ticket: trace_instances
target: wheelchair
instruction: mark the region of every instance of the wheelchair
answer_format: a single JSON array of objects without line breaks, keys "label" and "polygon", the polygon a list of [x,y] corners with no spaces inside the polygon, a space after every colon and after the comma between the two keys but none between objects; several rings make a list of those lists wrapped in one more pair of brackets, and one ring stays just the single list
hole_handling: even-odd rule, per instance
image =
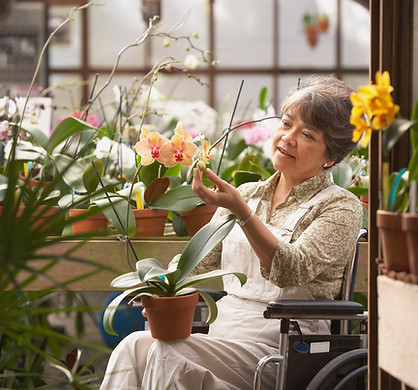
[{"label": "wheelchair", "polygon": [[[267,364],[277,364],[276,390],[297,390],[301,389],[314,390],[338,389],[342,390],[367,389],[367,320],[368,316],[361,304],[353,301],[354,289],[359,253],[359,243],[361,239],[367,238],[367,229],[360,229],[357,242],[345,271],[344,283],[342,288],[340,300],[330,301],[279,300],[269,303],[264,313],[264,318],[280,320],[280,348],[278,354],[266,356],[259,361],[255,369],[253,390],[263,390],[262,381],[263,371]],[[331,320],[331,335],[303,335],[297,321],[302,319]],[[358,320],[360,325],[358,334],[352,334],[352,320]]]},{"label": "wheelchair", "polygon": [[[268,319],[280,319],[280,346],[278,354],[265,356],[260,360],[255,368],[253,390],[263,390],[262,377],[264,368],[269,364],[277,364],[276,390],[362,390],[367,388],[367,324],[368,314],[361,304],[353,301],[360,243],[361,240],[367,239],[367,229],[363,228],[359,232],[356,244],[345,270],[343,284],[339,300],[332,301],[304,300],[279,300],[268,303],[263,316]],[[303,335],[297,321],[302,320],[331,320],[331,334],[323,335],[315,334]],[[206,305],[200,301],[192,332],[197,333],[207,333],[209,328],[204,321],[206,317]],[[224,291],[205,290],[217,300],[227,293]],[[352,328],[353,320],[360,324],[358,334],[352,334]]]}]

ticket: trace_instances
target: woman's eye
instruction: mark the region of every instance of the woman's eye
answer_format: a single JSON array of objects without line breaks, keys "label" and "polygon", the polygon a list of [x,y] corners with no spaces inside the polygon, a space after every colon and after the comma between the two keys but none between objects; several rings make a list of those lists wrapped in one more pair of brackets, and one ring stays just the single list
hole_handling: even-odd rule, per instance
[{"label": "woman's eye", "polygon": [[283,127],[289,127],[289,123],[285,120],[282,119],[281,122]]},{"label": "woman's eye", "polygon": [[314,139],[312,135],[309,133],[305,132],[301,134],[306,138],[311,140]]}]

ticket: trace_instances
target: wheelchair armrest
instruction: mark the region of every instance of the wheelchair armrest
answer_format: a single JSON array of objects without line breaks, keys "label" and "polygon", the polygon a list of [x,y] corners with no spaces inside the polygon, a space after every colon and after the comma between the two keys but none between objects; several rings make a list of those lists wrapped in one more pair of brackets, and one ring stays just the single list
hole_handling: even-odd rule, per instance
[{"label": "wheelchair armrest", "polygon": [[307,300],[276,300],[268,303],[267,308],[264,312],[264,318],[275,318],[280,319],[284,318],[291,319],[362,319],[364,314],[365,314],[363,306],[359,303],[351,301],[329,301]]}]

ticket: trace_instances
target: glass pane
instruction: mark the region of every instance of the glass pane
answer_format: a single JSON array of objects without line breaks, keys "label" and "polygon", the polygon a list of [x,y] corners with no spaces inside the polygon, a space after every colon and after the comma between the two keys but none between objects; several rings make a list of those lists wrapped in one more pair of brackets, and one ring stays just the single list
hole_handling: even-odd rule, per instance
[{"label": "glass pane", "polygon": [[230,122],[233,111],[238,95],[242,81],[244,81],[234,117],[233,123],[240,122],[251,117],[253,113],[258,106],[259,100],[259,95],[263,87],[267,87],[267,100],[271,100],[274,80],[272,76],[264,75],[219,75],[216,79],[216,99],[218,112],[221,116],[220,124],[223,128],[228,127]]},{"label": "glass pane", "polygon": [[[148,21],[146,24],[142,18],[141,3],[137,0],[101,0],[100,3],[105,5],[91,6],[89,10],[89,63],[91,67],[112,67],[116,60],[118,53],[126,46],[133,43],[141,36],[148,26]],[[143,66],[145,60],[144,45],[128,49],[123,55],[120,60],[119,68],[128,67],[139,67]]]},{"label": "glass pane", "polygon": [[[82,47],[81,46],[82,40],[81,25],[82,18],[81,11],[74,14],[74,20],[64,26],[53,38],[49,47],[49,61],[51,69],[58,68],[69,68],[81,66]],[[67,6],[51,6],[48,24],[49,29],[51,32],[54,30],[69,17],[72,8]]]},{"label": "glass pane", "polygon": [[[313,67],[330,68],[336,66],[336,25],[337,21],[336,6],[336,0],[299,0],[296,2],[292,0],[284,0],[279,2],[279,65],[282,67]],[[323,22],[326,16],[328,20],[328,25]]]},{"label": "glass pane", "polygon": [[369,67],[370,37],[370,15],[368,9],[365,7],[352,0],[343,0],[341,9],[342,21],[342,65],[346,67]]},{"label": "glass pane", "polygon": [[215,58],[220,61],[219,67],[238,67],[242,68],[255,67],[271,67],[273,64],[273,54],[272,50],[273,36],[273,0],[226,0],[214,2],[215,28]]},{"label": "glass pane", "polygon": [[[201,54],[202,50],[206,52],[209,48],[209,28],[208,24],[209,18],[208,5],[206,0],[197,0],[192,3],[188,0],[161,0],[161,19],[164,24],[157,32],[168,32],[178,25],[182,27],[170,35],[184,38],[176,40],[171,40],[169,46],[165,48],[164,41],[166,36],[153,39],[151,57],[152,61],[151,65],[164,59],[169,57],[182,62],[174,65],[181,68],[183,62],[186,57],[192,54],[196,55],[200,60],[200,68],[209,66],[203,62]],[[187,45],[192,46],[189,51],[185,50]],[[194,32],[197,33],[198,37],[191,37]],[[190,36],[190,43],[186,38]],[[193,50],[194,45],[198,50]]]},{"label": "glass pane", "polygon": [[54,73],[49,76],[50,82],[49,91],[53,97],[53,103],[54,109],[52,113],[52,126],[55,127],[58,122],[58,119],[63,115],[69,116],[74,110],[79,109],[82,95],[82,84],[80,76],[76,74],[58,74]]},{"label": "glass pane", "polygon": [[343,75],[342,79],[350,86],[355,90],[357,91],[359,86],[361,85],[365,85],[369,84],[369,77],[368,72],[363,73],[365,74],[352,74],[348,73]]}]

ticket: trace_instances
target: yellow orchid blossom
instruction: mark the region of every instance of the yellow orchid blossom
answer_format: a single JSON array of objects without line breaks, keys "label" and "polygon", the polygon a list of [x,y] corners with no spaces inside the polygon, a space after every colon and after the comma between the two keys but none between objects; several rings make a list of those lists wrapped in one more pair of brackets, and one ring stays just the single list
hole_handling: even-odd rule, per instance
[{"label": "yellow orchid blossom", "polygon": [[162,164],[165,164],[165,159],[161,154],[161,150],[164,145],[170,142],[166,137],[162,136],[157,132],[149,132],[147,129],[143,128],[140,137],[140,141],[136,143],[135,148],[136,152],[141,156],[141,163],[143,166],[152,164],[156,160]]},{"label": "yellow orchid blossom", "polygon": [[180,120],[177,124],[175,130],[174,128],[174,133],[183,137],[185,141],[190,142],[192,142],[193,139],[191,135],[187,131],[183,130],[182,122]]},{"label": "yellow orchid blossom", "polygon": [[167,168],[175,165],[179,163],[186,166],[190,166],[193,162],[193,158],[196,154],[198,149],[196,145],[191,142],[186,140],[182,135],[178,134],[174,134],[170,141],[163,146],[160,151],[161,155],[165,161],[164,164]]},{"label": "yellow orchid blossom", "polygon": [[[386,71],[382,73],[377,72],[375,77],[376,83],[363,86],[359,86],[358,93],[352,92],[351,99],[353,106],[350,121],[355,127],[353,133],[353,142],[358,142],[363,135],[362,146],[366,147],[370,140],[372,130],[386,130],[389,125],[394,121],[395,117],[399,110],[399,106],[394,104],[391,95],[393,88],[390,84],[390,74]],[[361,118],[364,112],[366,119]]]}]

